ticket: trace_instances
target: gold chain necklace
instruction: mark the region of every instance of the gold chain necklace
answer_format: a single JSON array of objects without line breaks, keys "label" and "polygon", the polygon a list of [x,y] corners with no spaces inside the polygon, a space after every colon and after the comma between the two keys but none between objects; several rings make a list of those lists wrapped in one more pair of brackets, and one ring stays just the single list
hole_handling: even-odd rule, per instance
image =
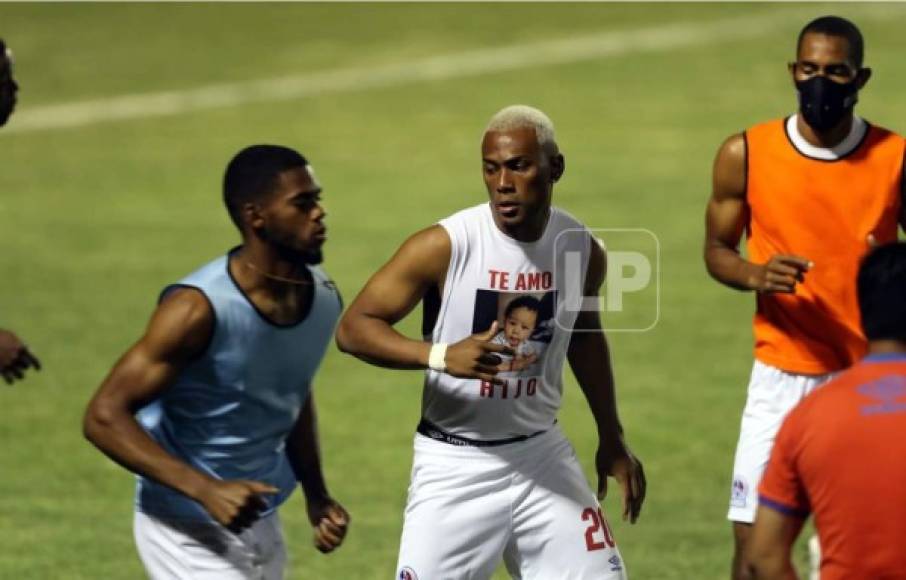
[{"label": "gold chain necklace", "polygon": [[266,278],[281,282],[300,285],[312,285],[314,284],[313,280],[307,280],[288,278],[266,272],[260,269],[250,262],[244,260],[242,264]]}]

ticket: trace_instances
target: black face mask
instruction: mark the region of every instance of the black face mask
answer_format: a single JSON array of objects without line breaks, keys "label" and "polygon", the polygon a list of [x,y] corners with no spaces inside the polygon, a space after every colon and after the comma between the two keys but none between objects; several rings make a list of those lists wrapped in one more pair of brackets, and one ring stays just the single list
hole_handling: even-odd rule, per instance
[{"label": "black face mask", "polygon": [[845,115],[852,112],[857,100],[858,87],[855,79],[848,83],[844,84],[833,82],[825,77],[815,76],[807,80],[796,82],[796,86],[799,94],[800,111],[808,125],[817,131],[824,131],[836,126]]}]

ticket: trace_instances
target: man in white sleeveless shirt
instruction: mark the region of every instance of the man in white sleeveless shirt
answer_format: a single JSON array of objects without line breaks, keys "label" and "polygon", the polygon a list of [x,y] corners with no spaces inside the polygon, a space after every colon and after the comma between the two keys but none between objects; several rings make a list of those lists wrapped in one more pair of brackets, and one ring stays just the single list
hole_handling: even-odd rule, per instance
[{"label": "man in white sleeveless shirt", "polygon": [[243,244],[165,289],[144,336],[118,361],[88,406],[83,424],[86,437],[112,459],[138,475],[134,532],[140,556],[152,580],[275,580],[283,578],[286,554],[276,510],[300,483],[304,491],[317,549],[328,553],[343,542],[350,516],[327,492],[320,464],[311,382],[332,335],[341,307],[339,293],[319,265],[326,234],[320,202],[321,188],[305,158],[292,149],[268,144],[244,148],[228,165],[223,185],[226,206],[242,237]]},{"label": "man in white sleeveless shirt", "polygon": [[[567,358],[597,422],[600,444],[596,459],[599,498],[605,495],[607,476],[615,476],[623,490],[624,517],[636,521],[645,495],[645,479],[640,464],[625,445],[617,414],[609,352],[597,312],[568,309],[568,297],[596,296],[605,276],[605,252],[580,222],[551,205],[552,188],[564,172],[564,160],[555,143],[552,123],[540,110],[514,105],[494,115],[482,140],[483,173],[490,201],[460,212],[412,236],[371,279],[343,317],[336,338],[341,349],[371,363],[392,368],[426,369],[421,420],[416,433],[414,462],[397,569],[398,580],[489,579],[502,557],[512,577],[538,580],[626,578],[625,568],[596,495],[591,491],[572,448],[555,423],[562,393],[562,365]],[[424,299],[426,340],[407,339],[392,327]],[[580,263],[573,279],[558,272],[568,256]]]}]

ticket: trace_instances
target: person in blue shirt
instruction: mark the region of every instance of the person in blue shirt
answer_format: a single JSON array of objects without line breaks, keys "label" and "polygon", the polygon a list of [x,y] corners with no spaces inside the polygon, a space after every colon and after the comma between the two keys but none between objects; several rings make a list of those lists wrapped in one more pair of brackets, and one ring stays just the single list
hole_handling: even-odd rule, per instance
[{"label": "person in blue shirt", "polygon": [[138,475],[134,531],[139,554],[151,579],[282,579],[287,558],[276,510],[301,483],[317,549],[329,553],[343,542],[350,516],[328,493],[319,458],[312,379],[331,339],[342,305],[338,290],[320,266],[326,234],[320,186],[308,161],[295,150],[273,145],[256,145],[240,151],[228,165],[224,180],[224,202],[241,235],[243,244],[165,289],[143,337],[117,362],[87,407],[84,419],[84,435],[107,456]]}]

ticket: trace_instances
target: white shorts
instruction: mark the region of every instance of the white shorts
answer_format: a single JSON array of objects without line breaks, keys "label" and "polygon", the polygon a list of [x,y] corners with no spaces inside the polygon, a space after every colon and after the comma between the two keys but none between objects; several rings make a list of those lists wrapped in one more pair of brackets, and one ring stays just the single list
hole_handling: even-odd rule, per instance
[{"label": "white shorts", "polygon": [[286,552],[279,519],[275,512],[259,520],[239,534],[234,534],[221,525],[200,522],[164,520],[136,511],[134,522],[134,534],[138,552],[150,579],[155,580],[282,580],[286,563]]},{"label": "white shorts", "polygon": [[572,447],[555,425],[548,431],[525,441],[492,447],[463,447],[416,435],[414,459],[396,577],[400,580],[476,580],[489,578],[502,558],[513,578],[531,580],[624,580],[626,575],[622,559],[595,495],[590,489]]},{"label": "white shorts", "polygon": [[805,396],[832,377],[834,373],[822,375],[806,375],[789,373],[756,360],[753,365],[735,458],[728,519],[735,522],[750,523],[754,521],[757,504],[757,488],[769,459],[774,440],[784,418]]}]

